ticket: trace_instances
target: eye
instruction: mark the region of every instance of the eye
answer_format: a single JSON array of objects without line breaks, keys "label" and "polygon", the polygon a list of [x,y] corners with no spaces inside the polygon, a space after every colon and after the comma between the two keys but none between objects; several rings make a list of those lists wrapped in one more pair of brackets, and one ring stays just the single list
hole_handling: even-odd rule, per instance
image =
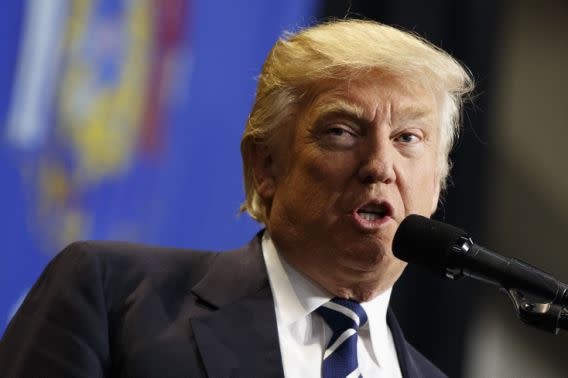
[{"label": "eye", "polygon": [[338,148],[343,149],[352,147],[357,142],[357,138],[358,134],[350,127],[346,125],[338,123],[329,124],[323,131],[323,134],[321,134],[321,140],[327,147],[332,148]]},{"label": "eye", "polygon": [[398,135],[395,139],[396,141],[407,144],[413,144],[418,142],[422,139],[419,136],[413,133],[406,132]]},{"label": "eye", "polygon": [[335,136],[340,137],[350,136],[353,135],[352,133],[345,129],[340,127],[331,127],[327,130],[327,134]]}]

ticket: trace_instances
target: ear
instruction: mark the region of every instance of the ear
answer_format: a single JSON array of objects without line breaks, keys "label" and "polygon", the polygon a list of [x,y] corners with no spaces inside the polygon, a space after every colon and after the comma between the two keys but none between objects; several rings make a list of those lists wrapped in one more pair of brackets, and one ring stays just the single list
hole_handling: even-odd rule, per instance
[{"label": "ear", "polygon": [[274,163],[272,155],[266,147],[255,145],[252,149],[252,165],[255,190],[263,200],[270,202],[274,196],[276,188],[276,180]]}]

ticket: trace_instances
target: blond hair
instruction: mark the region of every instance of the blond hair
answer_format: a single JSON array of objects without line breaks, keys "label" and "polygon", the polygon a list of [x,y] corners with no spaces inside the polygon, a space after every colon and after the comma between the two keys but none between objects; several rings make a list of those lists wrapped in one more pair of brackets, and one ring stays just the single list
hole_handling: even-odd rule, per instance
[{"label": "blond hair", "polygon": [[300,106],[302,99],[315,84],[328,79],[344,80],[355,75],[375,71],[425,83],[441,94],[440,152],[437,165],[441,189],[445,189],[450,168],[449,153],[458,133],[461,109],[465,96],[473,90],[473,82],[469,71],[448,54],[417,35],[372,21],[352,20],[339,20],[325,23],[302,30],[295,34],[287,33],[277,41],[269,53],[259,77],[255,101],[241,142],[246,200],[240,209],[247,212],[257,221],[266,223],[267,211],[266,205],[255,189],[253,167],[253,148],[260,146],[272,150],[282,138],[284,130]]}]

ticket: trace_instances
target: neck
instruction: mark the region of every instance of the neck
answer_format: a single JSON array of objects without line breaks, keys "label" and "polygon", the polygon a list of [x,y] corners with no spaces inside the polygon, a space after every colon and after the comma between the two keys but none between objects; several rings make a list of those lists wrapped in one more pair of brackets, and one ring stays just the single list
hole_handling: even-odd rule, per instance
[{"label": "neck", "polygon": [[329,258],[317,258],[322,254],[307,245],[300,247],[293,247],[282,241],[273,239],[272,240],[280,256],[291,266],[335,297],[354,300],[360,303],[370,301],[390,289],[399,277],[403,269],[398,266],[403,263],[397,259],[381,259],[374,267],[362,269],[356,269],[335,259]]}]

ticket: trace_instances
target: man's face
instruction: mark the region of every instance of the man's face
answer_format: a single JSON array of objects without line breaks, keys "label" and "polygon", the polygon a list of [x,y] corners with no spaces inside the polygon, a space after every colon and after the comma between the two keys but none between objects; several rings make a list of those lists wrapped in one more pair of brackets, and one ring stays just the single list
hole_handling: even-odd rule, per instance
[{"label": "man's face", "polygon": [[439,190],[439,177],[437,167],[439,114],[437,98],[432,91],[418,85],[406,83],[396,78],[375,74],[347,81],[322,84],[310,102],[306,104],[298,116],[288,149],[264,159],[264,167],[258,177],[259,192],[270,204],[267,226],[278,249],[291,264],[335,295],[365,301],[391,287],[403,271],[405,264],[393,256],[391,248],[394,235],[400,222],[409,214],[432,215],[437,205]]}]

